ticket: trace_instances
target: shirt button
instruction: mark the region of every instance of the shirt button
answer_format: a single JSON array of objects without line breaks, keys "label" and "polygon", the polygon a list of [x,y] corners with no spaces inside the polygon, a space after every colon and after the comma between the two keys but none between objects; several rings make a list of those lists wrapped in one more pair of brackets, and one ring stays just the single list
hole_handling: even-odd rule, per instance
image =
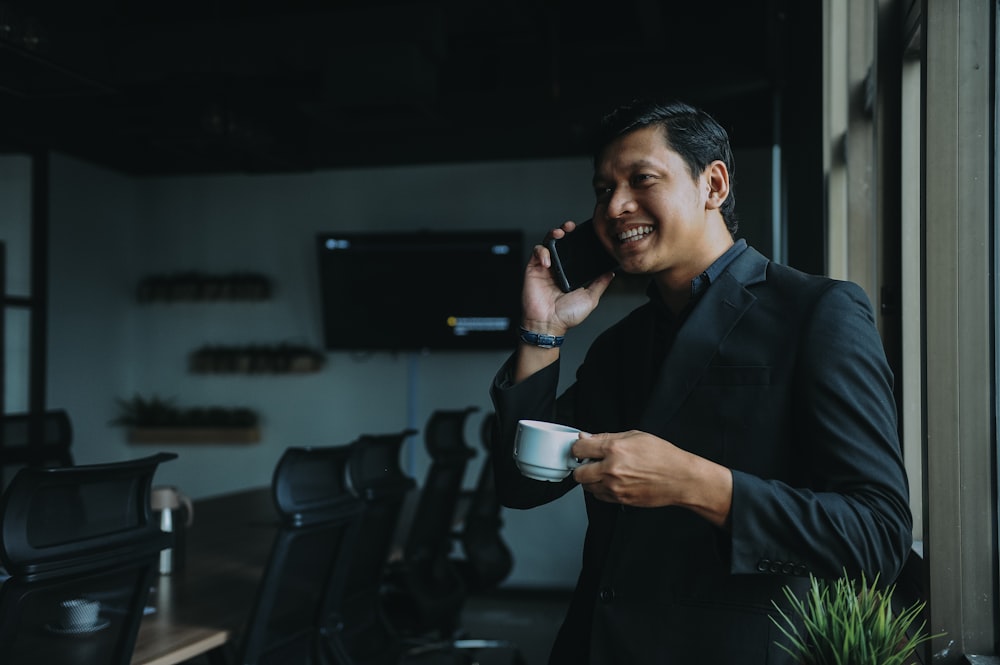
[{"label": "shirt button", "polygon": [[615,594],[613,588],[609,587],[603,587],[599,593],[599,597],[602,602],[606,603],[610,603],[614,600]]}]

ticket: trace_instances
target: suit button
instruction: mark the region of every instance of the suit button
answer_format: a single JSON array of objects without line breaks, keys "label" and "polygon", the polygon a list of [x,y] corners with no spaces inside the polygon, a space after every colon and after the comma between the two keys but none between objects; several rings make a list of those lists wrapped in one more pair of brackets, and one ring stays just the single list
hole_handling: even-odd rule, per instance
[{"label": "suit button", "polygon": [[613,588],[609,587],[604,587],[599,591],[599,596],[600,600],[604,603],[610,603],[614,600],[615,594]]},{"label": "suit button", "polygon": [[808,572],[808,568],[805,565],[801,564],[795,567],[794,574],[798,576],[806,576]]},{"label": "suit button", "polygon": [[782,567],[781,572],[786,575],[791,575],[795,567],[793,563],[787,562]]},{"label": "suit button", "polygon": [[782,562],[778,561],[775,561],[770,564],[769,568],[769,572],[773,573],[777,573],[781,571]]},{"label": "suit button", "polygon": [[758,572],[768,572],[771,562],[767,559],[762,559],[758,561],[757,568]]}]

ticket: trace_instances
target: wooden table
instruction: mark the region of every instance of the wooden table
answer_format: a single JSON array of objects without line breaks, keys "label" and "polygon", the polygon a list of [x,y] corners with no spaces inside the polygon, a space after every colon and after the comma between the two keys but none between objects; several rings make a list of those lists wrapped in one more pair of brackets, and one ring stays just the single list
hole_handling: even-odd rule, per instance
[{"label": "wooden table", "polygon": [[157,610],[144,618],[139,630],[131,665],[172,665],[209,651],[235,638],[249,616],[275,533],[277,516],[269,488],[259,488],[198,501],[194,505],[194,523],[186,532],[185,567],[172,574],[159,576],[146,604]]}]

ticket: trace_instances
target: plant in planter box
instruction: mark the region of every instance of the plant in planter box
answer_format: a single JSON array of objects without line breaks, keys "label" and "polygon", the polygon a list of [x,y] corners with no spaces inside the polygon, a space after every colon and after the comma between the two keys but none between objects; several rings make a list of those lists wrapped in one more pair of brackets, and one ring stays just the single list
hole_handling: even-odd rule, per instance
[{"label": "plant in planter box", "polygon": [[256,412],[248,408],[201,407],[181,408],[177,407],[172,400],[167,400],[157,397],[145,398],[138,395],[129,400],[118,399],[119,414],[111,424],[137,428],[244,428],[257,426],[259,420]]},{"label": "plant in planter box", "polygon": [[149,398],[145,398],[137,394],[132,399],[116,399],[120,413],[111,424],[132,427],[165,427],[176,426],[179,416],[179,411],[172,399],[163,399],[155,395]]},{"label": "plant in planter box", "polygon": [[869,584],[863,574],[859,583],[847,577],[846,573],[835,581],[820,580],[811,576],[811,585],[805,599],[797,598],[787,586],[784,591],[792,609],[788,614],[775,604],[779,616],[771,618],[787,639],[789,644],[777,644],[802,665],[912,665],[915,648],[933,637],[924,633],[925,622],[916,623],[925,604],[921,601],[896,613],[891,602],[895,586],[884,589],[878,589],[878,576]]}]

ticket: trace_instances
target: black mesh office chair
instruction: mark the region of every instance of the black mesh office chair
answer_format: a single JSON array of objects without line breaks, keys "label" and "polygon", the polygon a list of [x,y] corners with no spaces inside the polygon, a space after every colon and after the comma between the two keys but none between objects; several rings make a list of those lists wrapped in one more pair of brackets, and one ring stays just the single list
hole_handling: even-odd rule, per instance
[{"label": "black mesh office chair", "polygon": [[403,649],[401,637],[387,618],[382,603],[382,588],[404,501],[415,486],[415,481],[404,473],[399,462],[401,445],[417,430],[406,430],[399,433],[361,436],[352,446],[348,475],[353,491],[366,502],[361,528],[347,584],[344,602],[344,625],[342,633],[347,650],[356,663],[368,665],[393,665],[399,662]]},{"label": "black mesh office chair", "polygon": [[318,448],[290,448],[285,451],[275,469],[272,480],[274,500],[282,522],[273,544],[266,571],[260,583],[251,617],[240,642],[238,661],[241,665],[281,665],[348,664],[352,662],[343,647],[340,636],[341,610],[345,581],[359,529],[363,503],[348,491],[345,473],[350,451],[349,446]]},{"label": "black mesh office chair", "polygon": [[392,568],[393,593],[387,600],[393,623],[406,633],[413,635],[436,634],[442,638],[449,638],[455,633],[467,590],[463,581],[450,559],[455,514],[468,461],[476,452],[465,443],[464,429],[466,418],[477,409],[472,407],[462,410],[437,410],[431,414],[424,432],[425,447],[432,460],[419,493],[416,508],[408,530],[401,563]]},{"label": "black mesh office chair", "polygon": [[497,587],[511,572],[513,565],[513,556],[501,534],[503,523],[501,516],[502,507],[497,497],[492,464],[493,447],[497,418],[495,412],[491,412],[481,423],[480,432],[481,443],[486,453],[476,484],[462,518],[462,526],[456,536],[461,546],[464,557],[457,560],[456,564],[470,592],[474,593],[486,591]]},{"label": "black mesh office chair", "polygon": [[477,452],[466,444],[464,432],[466,420],[477,408],[469,407],[461,410],[437,410],[431,414],[424,432],[425,444],[431,460],[407,537],[401,563],[391,566],[386,604],[390,619],[400,630],[408,644],[405,655],[409,660],[433,652],[445,652],[474,654],[477,650],[499,648],[511,651],[513,662],[521,662],[521,656],[515,645],[507,641],[468,638],[462,634],[460,620],[468,589],[451,556],[456,509],[461,493],[467,462]]},{"label": "black mesh office chair", "polygon": [[27,466],[40,467],[63,466],[72,466],[74,462],[71,452],[72,432],[71,424],[67,411],[60,409],[55,409],[36,414],[23,413],[5,414],[0,419],[0,489],[6,484],[6,479],[13,476],[17,469]]},{"label": "black mesh office chair", "polygon": [[[13,478],[1,501],[0,557],[7,577],[0,576],[0,660],[6,665],[128,665],[151,582],[157,571],[159,551],[169,543],[169,537],[160,531],[150,512],[150,485],[158,464],[177,456],[164,453],[129,462],[50,468],[23,467]],[[90,615],[76,622],[69,621],[64,602],[90,607]]]}]

